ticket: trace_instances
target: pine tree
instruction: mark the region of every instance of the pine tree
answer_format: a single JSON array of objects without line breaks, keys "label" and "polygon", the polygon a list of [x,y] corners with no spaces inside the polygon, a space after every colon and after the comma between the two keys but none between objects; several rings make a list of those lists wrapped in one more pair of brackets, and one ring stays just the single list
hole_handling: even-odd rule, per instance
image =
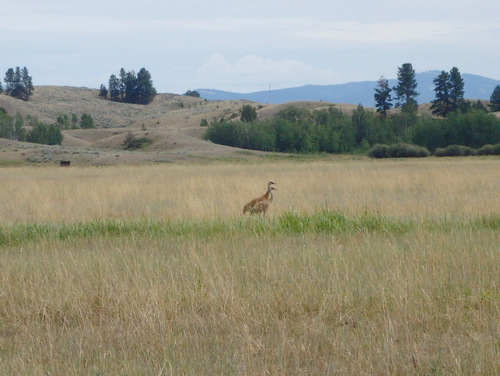
[{"label": "pine tree", "polygon": [[28,69],[24,66],[21,72],[20,78],[22,89],[21,99],[28,101],[31,96],[33,93],[34,87],[32,82],[32,78],[29,74]]},{"label": "pine tree", "polygon": [[137,75],[136,82],[136,90],[137,94],[135,103],[142,104],[149,104],[153,100],[157,93],[155,88],[154,88],[150,73],[144,68],[141,68]]},{"label": "pine tree", "polygon": [[386,118],[388,110],[392,108],[392,102],[391,93],[392,89],[389,86],[388,80],[383,77],[381,77],[378,81],[374,96],[377,112],[381,114],[383,118]]},{"label": "pine tree", "polygon": [[490,100],[489,107],[490,107],[492,111],[500,111],[500,85],[497,85],[491,95]]},{"label": "pine tree", "polygon": [[394,89],[398,102],[396,103],[396,107],[401,106],[402,112],[412,114],[416,112],[418,108],[418,104],[415,98],[420,94],[416,90],[417,86],[417,82],[415,76],[415,72],[413,68],[411,63],[406,63],[398,68],[398,85]]},{"label": "pine tree", "polygon": [[18,66],[15,71],[12,67],[8,69],[5,76],[4,81],[6,85],[6,94],[13,97],[17,98],[21,97],[22,90],[21,85],[21,72]]},{"label": "pine tree", "polygon": [[431,109],[434,114],[439,116],[446,117],[449,113],[461,109],[465,112],[464,89],[464,82],[457,67],[453,67],[449,73],[442,71],[440,75],[433,81],[435,85],[436,99],[432,103]]},{"label": "pine tree", "polygon": [[116,75],[112,74],[110,77],[108,83],[110,100],[117,101],[121,100],[120,95],[121,94],[120,81],[116,76]]},{"label": "pine tree", "polygon": [[450,81],[450,74],[444,71],[442,71],[440,75],[432,81],[436,85],[434,90],[436,94],[431,106],[432,113],[439,116],[446,117],[452,109],[451,94],[452,85]]},{"label": "pine tree", "polygon": [[101,84],[99,92],[99,97],[106,99],[108,94],[108,90],[105,85]]},{"label": "pine tree", "polygon": [[459,71],[457,67],[453,67],[450,72],[449,78],[450,86],[450,97],[451,111],[455,111],[461,108],[463,108],[464,104],[464,92],[465,94],[464,86],[464,82]]}]

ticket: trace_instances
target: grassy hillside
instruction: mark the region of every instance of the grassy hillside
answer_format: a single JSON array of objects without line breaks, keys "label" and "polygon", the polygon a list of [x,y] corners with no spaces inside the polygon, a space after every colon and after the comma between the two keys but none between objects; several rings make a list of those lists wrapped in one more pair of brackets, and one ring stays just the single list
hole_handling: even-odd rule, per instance
[{"label": "grassy hillside", "polygon": [[[0,94],[0,108],[4,108],[12,116],[18,113],[35,117],[44,122],[53,123],[60,114],[76,114],[79,118],[83,112],[91,115],[97,128],[93,130],[63,130],[64,138],[62,146],[51,147],[16,142],[0,139],[1,154],[0,159],[3,163],[56,163],[63,158],[80,165],[93,164],[137,163],[161,161],[187,160],[203,158],[228,158],[245,159],[259,157],[263,153],[245,151],[218,145],[200,139],[204,129],[199,123],[205,118],[208,122],[222,118],[229,119],[239,117],[239,110],[249,101],[207,101],[203,99],[170,94],[160,94],[148,106],[119,103],[99,98],[98,91],[85,88],[46,86],[37,87],[28,103]],[[153,140],[152,144],[140,151],[132,152],[123,151],[122,145],[128,132],[132,132],[137,137],[148,137]],[[255,103],[261,118],[270,116],[288,105],[268,105]],[[322,102],[293,102],[296,106],[308,108],[320,108],[329,105]],[[338,106],[348,110],[356,107],[351,105]]]}]

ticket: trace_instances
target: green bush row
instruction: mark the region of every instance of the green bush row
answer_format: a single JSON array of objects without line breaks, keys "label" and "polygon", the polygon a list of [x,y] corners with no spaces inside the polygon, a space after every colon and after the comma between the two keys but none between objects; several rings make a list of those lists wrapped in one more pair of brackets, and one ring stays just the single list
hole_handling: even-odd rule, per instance
[{"label": "green bush row", "polygon": [[[427,157],[431,155],[431,154],[427,148],[416,145],[402,143],[390,145],[380,144],[374,145],[367,153],[368,156],[374,158],[408,158]],[[496,155],[500,155],[500,144],[490,145],[492,144],[487,144],[478,149],[475,149],[467,146],[459,145],[450,145],[444,148],[436,148],[433,155],[437,157],[454,156]]]},{"label": "green bush row", "polygon": [[459,145],[450,145],[445,148],[437,148],[434,152],[434,156],[440,157],[447,156],[463,156],[486,155],[500,155],[500,144],[490,145],[492,144],[487,144],[478,149],[475,149],[467,146]]}]

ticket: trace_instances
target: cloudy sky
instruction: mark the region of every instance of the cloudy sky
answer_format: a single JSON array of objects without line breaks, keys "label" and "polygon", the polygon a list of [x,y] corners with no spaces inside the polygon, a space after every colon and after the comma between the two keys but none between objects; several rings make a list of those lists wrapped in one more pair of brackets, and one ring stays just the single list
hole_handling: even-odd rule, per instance
[{"label": "cloudy sky", "polygon": [[462,73],[470,73],[500,80],[500,0],[347,0],[139,0],[19,0],[15,2],[0,0],[0,72],[2,80],[8,68],[27,67],[35,85],[61,85],[99,88],[100,84],[107,85],[110,74],[118,74],[120,69],[139,71],[144,66],[151,74],[158,92],[181,93],[199,88],[212,88],[244,93],[314,84],[333,84],[396,77],[398,67],[409,61],[417,72],[432,70],[449,70],[456,65]]}]

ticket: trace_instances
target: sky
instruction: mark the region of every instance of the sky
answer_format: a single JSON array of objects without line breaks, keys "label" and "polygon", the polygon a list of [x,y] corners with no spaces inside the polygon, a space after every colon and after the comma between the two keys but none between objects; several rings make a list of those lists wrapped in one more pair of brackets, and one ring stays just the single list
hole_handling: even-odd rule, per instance
[{"label": "sky", "polygon": [[0,79],[9,68],[27,67],[35,86],[54,85],[99,88],[102,83],[107,87],[110,74],[119,74],[120,69],[137,72],[142,68],[148,69],[157,92],[182,94],[189,90],[204,88],[244,93],[309,85],[327,85],[361,81],[377,81],[380,77],[397,78],[398,67],[410,62],[417,73],[432,70],[449,70],[456,66],[462,74],[469,73],[500,80],[500,0],[345,0],[153,0],[22,0],[12,1],[0,0]]}]

